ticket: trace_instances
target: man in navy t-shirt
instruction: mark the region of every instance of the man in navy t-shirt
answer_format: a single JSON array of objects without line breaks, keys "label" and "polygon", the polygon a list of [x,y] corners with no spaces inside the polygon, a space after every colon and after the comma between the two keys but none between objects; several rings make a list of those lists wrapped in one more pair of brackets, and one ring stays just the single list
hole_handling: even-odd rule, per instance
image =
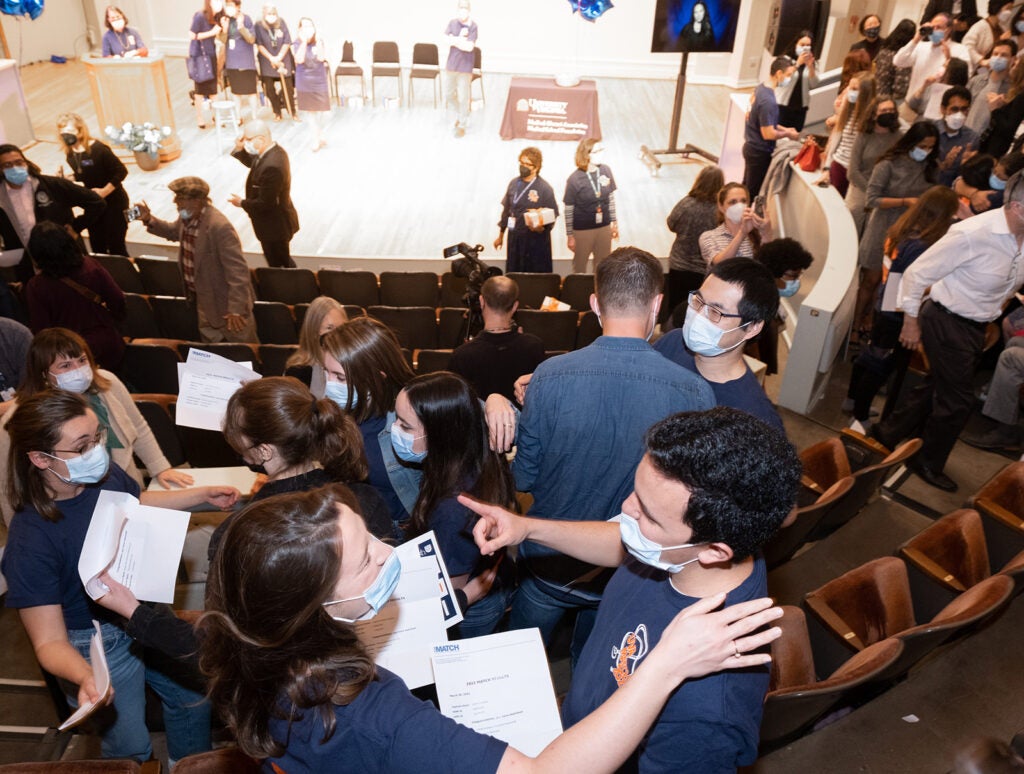
[{"label": "man in navy t-shirt", "polygon": [[654,348],[668,359],[701,376],[711,387],[718,404],[744,410],[784,433],[781,419],[743,357],[745,342],[758,336],[764,326],[774,319],[778,312],[779,295],[773,275],[764,265],[753,259],[738,257],[714,264],[700,289],[691,293],[686,310],[686,319],[682,328],[669,331],[654,344]]},{"label": "man in navy t-shirt", "polygon": [[799,133],[795,129],[778,125],[779,110],[775,95],[775,89],[788,84],[796,68],[794,63],[783,55],[773,60],[767,80],[756,87],[746,119],[742,152],[745,164],[743,183],[752,198],[758,196],[763,181],[767,173],[776,142],[780,137],[799,138]]},{"label": "man in navy t-shirt", "polygon": [[[574,671],[572,683],[561,710],[566,728],[580,721],[628,681],[677,614],[700,599],[726,592],[726,606],[758,597],[766,593],[766,567],[756,552],[776,531],[793,506],[801,472],[800,460],[785,437],[745,412],[721,406],[705,412],[683,412],[659,421],[645,433],[645,453],[636,471],[633,491],[623,503],[622,514],[605,523],[526,518],[461,496],[459,500],[482,516],[473,532],[483,554],[529,539],[599,566],[618,567],[605,591],[594,627]],[[756,760],[763,698],[769,684],[767,667],[720,673],[685,683],[673,692],[657,720],[622,771],[657,772],[731,772]]]}]

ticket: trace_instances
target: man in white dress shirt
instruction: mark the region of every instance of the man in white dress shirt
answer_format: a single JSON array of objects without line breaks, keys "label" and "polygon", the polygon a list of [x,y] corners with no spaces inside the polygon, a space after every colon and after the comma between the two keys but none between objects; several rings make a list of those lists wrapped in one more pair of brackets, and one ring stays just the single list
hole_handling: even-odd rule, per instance
[{"label": "man in white dress shirt", "polygon": [[[893,64],[899,68],[912,67],[907,95],[916,94],[930,76],[941,74],[951,58],[962,59],[973,70],[972,60],[967,47],[951,39],[951,19],[947,13],[939,13],[934,16],[929,24],[932,33],[926,38],[922,35],[920,27],[914,38],[893,55]],[[928,94],[924,93],[922,104],[927,105]]]},{"label": "man in white dress shirt", "polygon": [[[922,254],[903,275],[899,302],[905,314],[900,343],[910,350],[922,342],[931,366],[925,381],[908,395],[885,422],[872,428],[872,436],[890,448],[901,439],[921,434],[924,444],[919,454],[910,460],[907,466],[925,482],[947,491],[956,491],[958,485],[942,471],[959,434],[966,424],[974,403],[973,376],[982,353],[986,324],[999,318],[1005,304],[1024,283],[1024,174],[1019,172],[1011,177],[1005,190],[1003,207],[977,215],[952,226],[945,236]],[[930,286],[929,299],[922,298]]]}]

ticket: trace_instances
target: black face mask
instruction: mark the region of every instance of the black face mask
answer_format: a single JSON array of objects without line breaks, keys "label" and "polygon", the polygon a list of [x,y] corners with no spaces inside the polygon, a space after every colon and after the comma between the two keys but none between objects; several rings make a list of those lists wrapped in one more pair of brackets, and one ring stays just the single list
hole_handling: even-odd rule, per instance
[{"label": "black face mask", "polygon": [[876,119],[876,124],[884,129],[893,130],[897,128],[899,124],[898,114],[892,113],[885,113],[880,115]]},{"label": "black face mask", "polygon": [[74,146],[78,142],[78,138],[75,134],[67,133],[61,133],[61,137],[64,143],[69,147]]},{"label": "black face mask", "polygon": [[865,30],[864,34],[866,38],[870,40],[874,40],[878,38],[880,33],[880,28],[870,28]]},{"label": "black face mask", "polygon": [[260,474],[267,475],[267,472],[263,463],[255,464],[245,463],[246,467],[251,471],[255,473]]},{"label": "black face mask", "polygon": [[527,178],[532,174],[532,170],[524,165],[520,164],[519,167],[519,173],[521,178]]}]

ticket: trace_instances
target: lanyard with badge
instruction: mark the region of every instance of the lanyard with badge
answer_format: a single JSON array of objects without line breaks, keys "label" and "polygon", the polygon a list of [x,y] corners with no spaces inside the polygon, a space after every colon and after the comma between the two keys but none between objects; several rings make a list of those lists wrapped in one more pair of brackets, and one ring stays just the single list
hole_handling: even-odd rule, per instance
[{"label": "lanyard with badge", "polygon": [[[536,178],[524,187],[522,187],[518,194],[513,197],[512,204],[514,208],[531,187],[536,180]],[[510,215],[507,222],[507,227],[510,231],[515,228],[516,220],[514,216]]]},{"label": "lanyard with badge", "polygon": [[600,168],[598,167],[593,174],[585,173],[587,179],[594,194],[597,201],[597,206],[595,214],[595,225],[601,225],[603,221],[603,213],[601,203],[601,191]]}]

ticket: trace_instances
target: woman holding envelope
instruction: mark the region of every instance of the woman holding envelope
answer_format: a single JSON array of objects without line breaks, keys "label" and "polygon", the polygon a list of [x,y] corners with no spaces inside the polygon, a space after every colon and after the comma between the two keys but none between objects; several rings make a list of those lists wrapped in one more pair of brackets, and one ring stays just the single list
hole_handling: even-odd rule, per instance
[{"label": "woman holding envelope", "polygon": [[[83,395],[63,390],[46,390],[24,400],[9,421],[8,485],[15,509],[0,570],[9,584],[5,605],[17,609],[41,667],[63,681],[70,703],[111,702],[114,711],[103,709],[95,716],[101,727],[103,757],[149,760],[152,751],[145,721],[145,687],[147,682],[161,698],[171,761],[210,748],[210,711],[199,686],[191,685],[173,664],[144,663],[123,629],[123,621],[89,600],[78,574],[79,558],[95,505],[102,490],[130,493],[146,505],[184,510],[207,502],[222,510],[233,506],[239,493],[231,487],[206,487],[147,493],[115,463],[110,463],[105,429]],[[114,697],[98,695],[88,654],[94,619],[99,621]]]},{"label": "woman holding envelope", "polygon": [[465,617],[459,625],[458,636],[466,638],[493,633],[504,614],[514,585],[513,562],[504,552],[488,557],[482,556],[472,537],[472,528],[477,516],[456,501],[458,494],[465,491],[484,501],[501,503],[511,508],[515,501],[515,487],[504,455],[489,448],[488,429],[481,404],[471,386],[461,377],[449,372],[437,372],[416,377],[403,388],[395,401],[396,418],[392,427],[392,444],[399,459],[422,464],[423,474],[419,492],[406,533],[410,539],[431,530],[435,532],[441,554],[444,559]]},{"label": "woman holding envelope", "polygon": [[207,614],[200,623],[200,662],[209,682],[209,696],[246,754],[288,773],[344,771],[381,772],[523,772],[562,771],[613,772],[626,759],[658,714],[670,692],[683,681],[725,668],[744,668],[769,662],[768,654],[744,655],[781,635],[779,628],[749,634],[782,614],[764,598],[710,613],[724,601],[724,593],[695,603],[674,620],[628,682],[599,709],[559,737],[533,759],[497,739],[476,732],[440,714],[432,705],[414,698],[399,677],[374,664],[351,623],[373,617],[395,589],[402,570],[393,549],[372,537],[350,503],[329,488],[286,495],[251,505],[228,529],[209,575]]},{"label": "woman holding envelope", "polygon": [[[18,387],[12,411],[0,421],[0,460],[6,460],[9,444],[7,433],[3,431],[17,405],[38,392],[55,389],[62,389],[82,394],[100,419],[106,431],[106,445],[112,460],[140,486],[144,483],[142,474],[135,465],[134,456],[138,456],[151,476],[164,488],[191,486],[193,481],[192,477],[171,467],[146,421],[138,410],[127,388],[113,373],[98,367],[91,349],[81,336],[67,328],[47,328],[36,334],[29,349],[24,382]],[[13,513],[10,495],[0,496],[0,506],[5,522],[9,523]],[[0,489],[7,485],[0,482]]]}]

